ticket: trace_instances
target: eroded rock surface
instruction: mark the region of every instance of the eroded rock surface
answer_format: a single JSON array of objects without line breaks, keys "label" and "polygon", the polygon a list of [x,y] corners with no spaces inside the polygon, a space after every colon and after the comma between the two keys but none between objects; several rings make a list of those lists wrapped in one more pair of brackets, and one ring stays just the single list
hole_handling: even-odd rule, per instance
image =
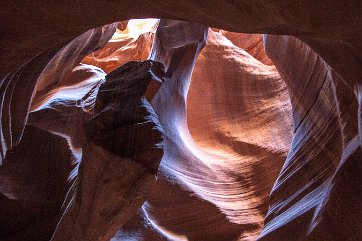
[{"label": "eroded rock surface", "polygon": [[85,123],[83,123],[85,139],[82,145],[82,157],[77,178],[70,189],[63,205],[64,213],[51,240],[55,241],[68,240],[109,240],[137,210],[143,203],[150,192],[152,192],[159,163],[163,154],[162,143],[162,129],[158,122],[158,119],[151,106],[145,98],[147,88],[152,81],[162,81],[164,73],[162,64],[154,62],[146,61],[141,63],[129,62],[105,76],[105,81],[99,88],[94,109],[95,115]]},{"label": "eroded rock surface", "polygon": [[[362,171],[361,164],[362,156],[361,147],[358,143],[359,138],[358,127],[358,104],[350,85],[344,80],[319,56],[305,44],[295,38],[278,36],[268,36],[267,43],[267,50],[288,87],[293,107],[294,133],[291,149],[270,195],[270,206],[266,219],[266,224],[258,240],[290,240],[288,235],[291,231],[300,240],[358,240],[362,238],[361,227],[361,188],[358,184]],[[293,60],[297,65],[289,65]]]},{"label": "eroded rock surface", "polygon": [[[4,1],[0,3],[1,40],[0,45],[2,64],[0,68],[1,92],[1,159],[5,163],[0,167],[1,189],[0,220],[7,220],[0,228],[1,238],[7,240],[48,240],[60,215],[65,213],[54,238],[62,239],[59,234],[73,236],[74,240],[101,238],[110,239],[114,231],[124,224],[112,240],[255,240],[259,234],[259,240],[312,240],[353,241],[361,239],[361,134],[362,130],[361,57],[361,3],[357,1],[322,1],[312,4],[306,0],[290,3],[283,1],[191,1],[122,1],[88,1],[45,3],[41,5],[32,1]],[[168,81],[161,87],[152,104],[165,131],[165,155],[161,163],[157,182],[142,165],[131,163],[86,140],[82,124],[92,119],[96,95],[106,73],[95,66],[77,65],[85,56],[105,45],[113,34],[118,24],[105,24],[134,17],[158,17],[188,20],[223,29],[220,35],[210,33],[210,49],[199,57],[200,66],[211,64],[211,71],[195,66],[195,75],[186,101],[191,75],[197,56],[205,42],[206,28],[201,25],[164,21],[159,29],[159,36],[163,45],[156,41],[152,58],[164,64]],[[39,153],[39,160],[61,160],[66,171],[46,177],[43,165],[36,165],[31,154],[28,160],[18,159],[33,151],[40,150],[43,142],[30,145],[41,137],[65,150],[62,154],[51,148]],[[272,64],[261,50],[260,35],[238,41],[229,31],[290,35],[295,36],[268,36],[265,42],[270,59],[274,62],[283,81],[278,77]],[[47,187],[30,195],[18,186],[30,180],[21,176],[24,172],[28,178],[34,165],[38,167],[41,178],[30,187]],[[62,191],[49,196],[50,202],[36,199],[50,190],[45,183],[52,179]],[[122,169],[131,174],[122,181],[104,178],[104,172],[118,178]],[[291,137],[288,95],[291,101],[294,131],[290,148],[288,144]],[[65,202],[71,208],[58,210],[66,189],[70,188]],[[111,186],[117,192],[111,192],[93,178],[84,178],[86,173]],[[35,205],[47,205],[44,210],[55,209],[45,218]],[[264,66],[239,49],[245,44],[248,53],[269,66]],[[68,231],[66,222],[73,223],[80,216],[73,233]],[[128,189],[133,179],[141,181],[135,189]],[[80,183],[85,187],[81,198],[77,187]],[[216,60],[218,55],[229,65],[223,66]],[[78,209],[77,200],[84,200],[83,209]],[[287,156],[279,175],[276,174],[285,156]],[[195,81],[206,72],[213,75]],[[148,195],[148,201],[132,216]],[[148,49],[135,44],[131,49]],[[90,217],[89,209],[100,215]],[[64,184],[64,178],[69,171],[69,181]],[[102,226],[114,217],[114,223]],[[50,222],[36,222],[43,217]],[[55,155],[47,158],[47,150]],[[78,163],[84,163],[78,173]],[[262,227],[267,205],[269,208]],[[109,199],[118,200],[115,206]],[[192,92],[193,85],[200,90]],[[259,43],[251,44],[256,37]],[[111,169],[117,164],[121,169]],[[269,199],[267,194],[273,185]],[[17,165],[23,169],[17,172]]]}]

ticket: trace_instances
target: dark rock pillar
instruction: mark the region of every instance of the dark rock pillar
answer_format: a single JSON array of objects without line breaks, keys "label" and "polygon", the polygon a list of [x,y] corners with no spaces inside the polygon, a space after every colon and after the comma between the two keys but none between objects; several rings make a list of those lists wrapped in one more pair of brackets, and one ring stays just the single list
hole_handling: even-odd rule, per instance
[{"label": "dark rock pillar", "polygon": [[161,159],[163,155],[162,140],[163,132],[156,115],[146,98],[151,100],[163,80],[164,73],[162,64],[153,61],[129,62],[107,75],[105,83],[100,86],[95,107],[95,116],[84,124],[84,130],[87,141],[83,145],[83,156],[80,166],[77,180],[69,192],[65,201],[64,214],[53,236],[52,241],[72,240],[77,241],[110,240],[114,234],[138,209],[143,203],[155,184],[156,180],[155,176]]}]

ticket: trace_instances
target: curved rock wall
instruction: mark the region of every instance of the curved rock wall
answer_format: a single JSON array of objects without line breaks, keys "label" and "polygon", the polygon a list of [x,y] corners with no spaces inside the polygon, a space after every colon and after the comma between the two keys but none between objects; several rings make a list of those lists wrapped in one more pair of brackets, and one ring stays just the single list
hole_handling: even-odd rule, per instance
[{"label": "curved rock wall", "polygon": [[[313,4],[306,0],[293,4],[282,1],[259,2],[251,1],[236,2],[230,1],[218,1],[198,3],[191,0],[179,3],[159,1],[151,5],[144,1],[116,2],[78,1],[76,5],[69,2],[40,5],[31,1],[24,3],[20,1],[5,2],[1,3],[2,12],[1,17],[3,35],[0,46],[2,53],[3,62],[0,68],[0,74],[4,89],[4,93],[8,93],[5,101],[11,100],[11,91],[16,82],[21,81],[23,74],[29,80],[21,85],[30,91],[34,89],[34,85],[40,74],[37,70],[42,71],[55,53],[69,41],[89,29],[122,19],[128,19],[132,17],[157,17],[186,19],[229,30],[253,33],[267,33],[295,35],[311,46],[342,78],[353,86],[360,83],[361,65],[360,52],[362,48],[359,38],[362,34],[359,27],[362,21],[359,12],[362,7],[360,1],[349,1],[345,3],[338,1]],[[2,147],[3,159],[7,150],[20,140],[27,111],[22,111],[11,118],[7,115],[11,111],[5,110],[2,115],[3,136]],[[3,109],[10,105],[15,109],[20,110],[26,106],[17,106],[21,101],[30,102],[31,94],[22,95],[24,100],[6,102]],[[71,9],[65,8],[67,4],[72,5]],[[6,86],[11,82],[10,89]],[[62,19],[67,21],[58,21]]]},{"label": "curved rock wall", "polygon": [[[201,162],[213,171],[200,174],[194,183],[200,190],[194,191],[200,193],[204,199],[208,200],[220,209],[232,223],[254,225],[261,229],[267,207],[269,193],[287,154],[292,134],[291,109],[287,89],[274,66],[265,65],[250,55],[244,50],[234,45],[221,34],[210,31],[208,42],[197,62],[187,97],[188,109],[188,128],[194,140],[188,146]],[[240,39],[246,40],[255,36],[246,36],[241,35]],[[258,235],[258,228],[253,231]],[[251,232],[248,238],[252,237]]]},{"label": "curved rock wall", "polygon": [[[319,56],[305,44],[297,39],[284,36],[268,36],[266,43],[268,54],[272,58],[288,87],[293,107],[294,133],[291,149],[270,195],[270,206],[266,219],[266,224],[259,240],[290,240],[287,234],[292,233],[299,240],[358,240],[362,238],[361,233],[361,204],[360,188],[357,184],[362,172],[360,161],[362,157],[361,148],[359,144],[358,121],[357,117],[358,103],[354,96],[353,89]],[[296,65],[291,65],[292,60]]]},{"label": "curved rock wall", "polygon": [[[267,205],[270,205],[258,240],[361,240],[361,134],[362,130],[361,57],[361,3],[357,1],[337,2],[324,1],[312,4],[306,0],[294,4],[281,1],[210,1],[205,2],[187,1],[156,1],[151,5],[144,1],[109,2],[80,1],[66,9],[67,2],[40,5],[36,2],[4,1],[1,5],[1,33],[0,45],[2,60],[0,69],[1,89],[1,142],[2,160],[22,140],[26,122],[41,128],[50,128],[46,122],[35,124],[37,110],[52,102],[62,104],[56,96],[64,91],[74,98],[74,104],[79,104],[78,92],[71,91],[73,87],[85,94],[98,86],[93,84],[77,86],[79,78],[66,78],[83,57],[104,45],[115,31],[116,24],[86,31],[112,22],[133,17],[160,17],[190,20],[231,31],[292,35],[296,37],[268,35],[266,41],[267,50],[285,84],[279,79],[273,66],[263,66],[214,32],[210,34],[210,45],[218,46],[215,52],[205,49],[199,60],[200,65],[214,64],[210,72],[196,67],[188,101],[189,110],[188,127],[186,120],[186,97],[188,81],[197,52],[180,52],[175,56],[185,56],[190,59],[171,68],[170,73],[186,66],[179,79],[168,87],[170,92],[160,89],[164,103],[154,102],[167,134],[166,151],[159,172],[158,186],[136,215],[129,220],[113,239],[120,240],[176,240],[254,240],[260,231]],[[3,217],[9,222],[0,228],[3,240],[21,240],[46,226],[35,226],[31,231],[21,234],[18,227],[28,225],[38,214],[27,214],[24,220],[6,212]],[[14,190],[20,173],[14,172],[4,166],[11,162],[10,156],[1,168],[3,182],[1,203],[4,210],[18,202],[29,208],[31,204],[8,190]],[[52,125],[50,131],[67,139],[73,152],[68,161],[80,160],[79,146],[84,137],[77,135],[77,127],[66,115],[65,122],[59,121],[63,126]],[[293,139],[285,162],[277,178],[277,173],[288,148],[291,136],[290,109],[286,93],[290,95],[294,125]],[[260,43],[248,51],[264,63],[271,64],[260,50]],[[75,106],[86,119],[94,102]],[[88,71],[99,76],[106,75],[101,70],[83,66],[82,75]],[[197,82],[197,76],[205,73],[214,73],[207,78],[215,81],[208,83],[206,79]],[[55,194],[53,209],[58,210],[62,194]],[[219,62],[211,57],[220,55],[229,65],[221,68]],[[192,92],[193,86],[204,95],[206,89],[215,94],[201,98],[197,91]],[[228,72],[232,81],[225,83],[217,81],[218,76],[226,77]],[[63,174],[54,176],[60,186],[65,187]],[[48,227],[42,237],[45,241],[54,227]],[[237,79],[233,73],[234,68],[244,79]],[[231,95],[217,95],[215,88],[226,93]],[[229,33],[230,40],[236,45],[243,44],[232,39]],[[168,59],[160,59],[167,67]],[[204,123],[197,116],[208,118]],[[266,196],[271,188],[270,202]],[[221,74],[217,69],[228,70]],[[230,51],[226,56],[221,51]],[[13,231],[4,232],[6,227]]]}]

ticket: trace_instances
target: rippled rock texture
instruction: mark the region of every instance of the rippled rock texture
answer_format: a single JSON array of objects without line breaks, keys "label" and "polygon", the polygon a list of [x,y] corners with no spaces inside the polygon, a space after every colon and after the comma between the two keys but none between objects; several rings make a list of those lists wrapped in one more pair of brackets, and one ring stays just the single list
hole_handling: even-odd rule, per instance
[{"label": "rippled rock texture", "polygon": [[[172,1],[135,1],[113,2],[79,1],[66,8],[67,2],[42,5],[35,1],[4,1],[0,3],[1,35],[0,41],[1,59],[0,73],[1,113],[0,219],[0,240],[114,240],[196,240],[266,240],[355,241],[362,240],[361,139],[362,128],[361,3],[357,1],[337,2],[330,1],[287,3],[283,1],[212,1],[198,2],[190,0],[176,3]],[[135,17],[159,17],[160,21],[121,21]]]}]

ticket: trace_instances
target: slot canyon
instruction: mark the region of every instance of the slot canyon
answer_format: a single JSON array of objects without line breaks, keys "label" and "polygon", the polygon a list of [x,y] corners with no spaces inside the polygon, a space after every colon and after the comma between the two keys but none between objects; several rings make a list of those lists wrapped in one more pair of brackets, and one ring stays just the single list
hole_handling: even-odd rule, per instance
[{"label": "slot canyon", "polygon": [[220,0],[147,1],[141,0],[109,1],[79,0],[75,1],[3,0],[0,4],[0,106],[0,241],[362,241],[362,2],[355,0],[342,1]]}]

